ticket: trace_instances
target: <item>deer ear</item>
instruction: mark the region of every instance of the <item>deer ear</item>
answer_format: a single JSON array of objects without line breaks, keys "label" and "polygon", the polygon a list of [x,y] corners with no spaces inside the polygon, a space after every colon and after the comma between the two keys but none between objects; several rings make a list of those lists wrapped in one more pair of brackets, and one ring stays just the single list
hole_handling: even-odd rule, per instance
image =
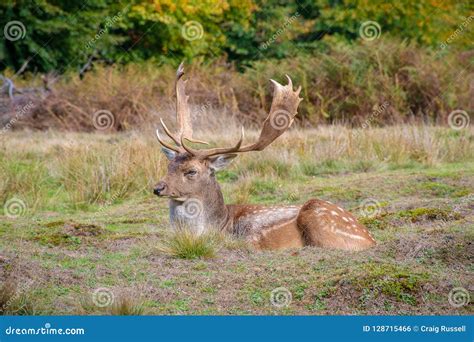
[{"label": "deer ear", "polygon": [[233,159],[238,155],[236,154],[224,154],[226,155],[221,155],[214,157],[212,157],[208,158],[208,159],[210,163],[210,168],[214,171],[218,171],[223,169],[228,166]]},{"label": "deer ear", "polygon": [[165,147],[162,147],[161,149],[163,153],[164,153],[168,160],[173,160],[176,156],[177,153],[174,151]]}]

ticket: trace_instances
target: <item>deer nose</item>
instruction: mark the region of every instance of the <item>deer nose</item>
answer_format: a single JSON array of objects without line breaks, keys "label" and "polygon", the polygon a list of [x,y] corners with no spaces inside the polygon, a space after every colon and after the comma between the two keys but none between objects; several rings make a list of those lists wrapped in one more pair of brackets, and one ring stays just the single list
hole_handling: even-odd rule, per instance
[{"label": "deer nose", "polygon": [[153,191],[154,194],[158,196],[160,196],[161,192],[166,188],[166,184],[163,182],[159,182],[156,186],[154,190]]}]

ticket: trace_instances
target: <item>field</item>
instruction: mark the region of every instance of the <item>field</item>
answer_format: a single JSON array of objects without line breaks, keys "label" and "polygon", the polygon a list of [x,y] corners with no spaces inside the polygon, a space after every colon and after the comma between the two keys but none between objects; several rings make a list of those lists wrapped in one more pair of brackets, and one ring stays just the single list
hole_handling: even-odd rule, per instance
[{"label": "field", "polygon": [[[232,314],[269,314],[300,315],[369,314],[407,315],[416,314],[474,314],[473,305],[458,306],[448,294],[455,288],[474,291],[474,132],[472,127],[459,130],[438,127],[405,125],[385,128],[349,129],[339,126],[327,126],[316,129],[292,129],[265,151],[240,156],[227,170],[218,174],[227,203],[302,204],[312,197],[329,200],[353,212],[372,232],[379,245],[367,251],[355,253],[308,247],[298,250],[254,251],[243,242],[227,236],[211,241],[209,257],[185,259],[173,256],[164,246],[174,237],[168,222],[167,202],[152,195],[152,187],[166,171],[166,161],[151,130],[108,134],[41,132],[8,132],[0,137],[0,203],[5,203],[0,221],[0,314],[159,314],[225,315]],[[284,287],[285,305],[271,304],[272,290]],[[224,136],[210,136],[213,142],[230,142],[236,139],[237,131]]]}]

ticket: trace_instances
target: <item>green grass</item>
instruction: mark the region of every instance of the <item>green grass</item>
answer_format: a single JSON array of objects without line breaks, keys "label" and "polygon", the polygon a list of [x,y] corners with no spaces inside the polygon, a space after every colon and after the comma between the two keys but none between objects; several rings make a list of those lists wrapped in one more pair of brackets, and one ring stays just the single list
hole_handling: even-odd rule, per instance
[{"label": "green grass", "polygon": [[414,306],[418,304],[418,299],[422,294],[422,286],[430,280],[430,275],[426,272],[421,272],[390,264],[367,263],[360,271],[360,275],[352,280],[355,288],[363,294],[359,298],[362,305],[366,305],[367,300],[379,300],[380,296]]},{"label": "green grass", "polygon": [[218,250],[221,239],[216,233],[209,233],[198,235],[188,230],[180,229],[162,241],[162,245],[158,247],[159,251],[171,256],[183,259],[201,259],[199,258],[207,259],[215,257],[217,250]]},{"label": "green grass", "polygon": [[[317,133],[291,132],[264,152],[240,156],[226,171],[218,174],[227,203],[302,204],[313,197],[329,200],[353,212],[371,231],[378,243],[376,247],[360,254],[309,247],[297,250],[273,251],[254,251],[244,240],[223,236],[201,236],[173,234],[170,226],[167,202],[152,195],[149,188],[164,175],[166,165],[156,145],[143,139],[117,136],[117,144],[109,146],[106,136],[77,136],[87,147],[81,145],[65,154],[56,149],[48,134],[31,137],[35,144],[14,134],[3,142],[0,154],[0,215],[4,213],[3,204],[12,197],[23,198],[28,210],[16,218],[0,216],[0,303],[15,298],[1,314],[97,314],[101,315],[156,314],[302,314],[472,314],[472,305],[456,309],[448,304],[447,295],[454,285],[468,289],[474,269],[470,260],[474,220],[471,206],[474,186],[474,139],[464,139],[468,133],[451,134],[437,127],[427,131],[430,138],[422,144],[423,134],[412,140],[411,134],[403,135],[396,129],[369,130],[359,138],[360,150],[339,150],[336,157],[331,145],[343,146],[348,132],[341,128]],[[91,295],[96,288],[109,288],[115,296],[114,305],[99,309],[92,301]],[[293,295],[289,307],[277,308],[270,303],[270,293],[277,287],[286,287]],[[380,211],[374,217],[363,217],[359,205],[369,197],[380,203]],[[432,160],[425,158],[431,152]]]}]

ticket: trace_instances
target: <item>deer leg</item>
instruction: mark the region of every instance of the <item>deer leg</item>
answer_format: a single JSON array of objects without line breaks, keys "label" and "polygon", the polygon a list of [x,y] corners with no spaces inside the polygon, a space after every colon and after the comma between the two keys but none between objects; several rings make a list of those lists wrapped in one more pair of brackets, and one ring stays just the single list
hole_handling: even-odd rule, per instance
[{"label": "deer leg", "polygon": [[265,229],[250,238],[250,242],[255,248],[265,250],[292,248],[304,247],[304,242],[296,224],[296,218]]},{"label": "deer leg", "polygon": [[297,226],[302,236],[305,245],[317,246],[327,248],[331,248],[356,251],[363,250],[375,245],[375,241],[366,227],[359,223],[355,217],[347,211],[329,202],[314,199],[305,203],[298,214],[297,221]]}]

